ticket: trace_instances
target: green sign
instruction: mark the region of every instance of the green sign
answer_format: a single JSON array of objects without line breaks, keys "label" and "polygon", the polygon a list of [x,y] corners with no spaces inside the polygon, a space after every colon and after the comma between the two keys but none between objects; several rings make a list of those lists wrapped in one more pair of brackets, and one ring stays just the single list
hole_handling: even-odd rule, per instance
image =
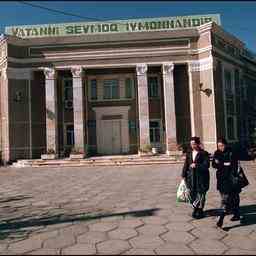
[{"label": "green sign", "polygon": [[124,20],[115,21],[97,22],[64,23],[54,24],[33,25],[17,26],[6,27],[4,32],[8,35],[11,35],[23,38],[51,37],[62,36],[86,35],[93,34],[116,33],[136,32],[153,31],[159,31],[179,29],[197,27],[209,22],[214,22],[220,25],[220,14],[211,14],[209,15],[204,15],[182,16],[175,17],[153,18],[142,19]]}]

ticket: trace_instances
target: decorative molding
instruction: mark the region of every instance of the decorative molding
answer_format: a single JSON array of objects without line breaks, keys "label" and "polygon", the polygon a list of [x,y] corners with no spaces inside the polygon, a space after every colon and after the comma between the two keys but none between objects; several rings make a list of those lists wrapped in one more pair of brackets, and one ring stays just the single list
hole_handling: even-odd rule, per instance
[{"label": "decorative molding", "polygon": [[169,62],[167,63],[163,63],[162,66],[162,71],[163,75],[169,75],[173,72],[174,68],[174,64],[173,62]]},{"label": "decorative molding", "polygon": [[150,55],[155,55],[159,56],[168,55],[168,56],[172,53],[176,54],[178,53],[188,55],[186,54],[190,54],[194,55],[209,51],[212,47],[210,46],[198,49],[184,49],[170,50],[163,48],[161,48],[156,51],[157,50],[143,49],[139,49],[138,51],[130,52],[127,51],[123,52],[117,51],[119,52],[114,53],[108,52],[110,51],[105,51],[101,54],[92,52],[92,51],[84,53],[70,53],[70,55],[66,53],[66,54],[51,56],[39,57],[22,59],[20,58],[8,57],[9,60],[14,63],[26,64],[47,62],[57,60],[67,61],[71,61],[83,59],[102,59],[102,58],[106,59],[116,57],[114,58],[121,57],[135,57],[143,55],[147,56]]},{"label": "decorative molding", "polygon": [[4,79],[8,79],[25,80],[33,80],[33,70],[29,68],[16,68],[6,67],[2,69],[2,72]]},{"label": "decorative molding", "polygon": [[44,68],[43,67],[43,71],[46,79],[55,79],[56,73],[55,69],[53,68],[46,68],[48,67]]},{"label": "decorative molding", "polygon": [[142,75],[146,75],[147,71],[147,64],[143,64],[145,63],[141,64],[137,64],[136,67],[136,72],[138,76]]},{"label": "decorative molding", "polygon": [[192,72],[209,70],[213,68],[213,59],[211,55],[210,57],[194,61],[189,61],[188,63],[189,67],[189,71]]},{"label": "decorative molding", "polygon": [[73,78],[81,78],[83,74],[83,67],[81,66],[71,66],[71,71]]}]

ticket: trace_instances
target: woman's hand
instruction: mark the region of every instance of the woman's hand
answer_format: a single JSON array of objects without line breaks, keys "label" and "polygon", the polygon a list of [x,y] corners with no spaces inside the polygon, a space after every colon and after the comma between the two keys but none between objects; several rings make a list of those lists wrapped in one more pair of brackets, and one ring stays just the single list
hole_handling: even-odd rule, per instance
[{"label": "woman's hand", "polygon": [[192,168],[196,168],[196,165],[197,164],[193,163],[189,166]]}]

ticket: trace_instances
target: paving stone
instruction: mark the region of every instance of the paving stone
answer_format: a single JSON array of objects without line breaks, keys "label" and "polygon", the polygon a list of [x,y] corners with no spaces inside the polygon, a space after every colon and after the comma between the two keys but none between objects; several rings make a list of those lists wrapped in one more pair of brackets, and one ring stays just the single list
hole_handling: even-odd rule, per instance
[{"label": "paving stone", "polygon": [[117,223],[105,222],[107,223],[101,222],[99,223],[97,223],[89,225],[89,227],[90,231],[94,231],[105,232],[113,230],[118,227],[118,224]]},{"label": "paving stone", "polygon": [[6,250],[8,245],[6,244],[0,244],[0,252],[5,251]]},{"label": "paving stone", "polygon": [[107,240],[107,236],[106,233],[93,231],[90,231],[86,233],[77,237],[77,242],[79,243],[83,243],[94,244]]},{"label": "paving stone", "polygon": [[62,254],[65,255],[91,255],[96,254],[96,249],[94,245],[92,244],[76,244],[76,245],[69,247],[66,248],[62,250]]},{"label": "paving stone", "polygon": [[249,238],[255,241],[256,241],[256,231],[253,231],[249,236]]},{"label": "paving stone", "polygon": [[119,228],[109,232],[108,235],[111,239],[118,239],[125,240],[129,239],[138,235],[138,232],[137,234],[136,230],[129,228],[131,229],[127,228]]},{"label": "paving stone", "polygon": [[128,242],[121,240],[117,240],[117,239],[115,240],[110,240],[99,243],[96,245],[98,253],[101,254],[107,255],[108,254],[120,254],[130,249],[132,249],[131,248]]},{"label": "paving stone", "polygon": [[155,254],[154,250],[146,249],[132,249],[124,253],[122,254],[124,255],[155,255]]},{"label": "paving stone", "polygon": [[242,235],[238,235],[230,234],[222,240],[222,241],[230,247],[233,248],[240,249],[251,250],[255,250],[256,252],[256,245],[255,240],[251,239],[248,237]]},{"label": "paving stone", "polygon": [[147,224],[143,226],[136,229],[140,234],[147,235],[156,235],[156,236],[164,233],[168,231],[165,227],[162,226],[152,225]]},{"label": "paving stone", "polygon": [[19,254],[21,253],[17,253],[16,251],[16,253],[9,250],[5,250],[5,251],[0,252],[0,255],[12,255]]},{"label": "paving stone", "polygon": [[227,255],[254,255],[256,254],[255,250],[246,250],[236,249],[234,248],[229,250],[224,254]]},{"label": "paving stone", "polygon": [[187,232],[182,231],[178,231],[172,232],[174,231],[170,231],[162,235],[159,236],[162,238],[162,239],[168,242],[181,242],[181,241],[186,244],[187,244],[192,241],[196,239],[195,237]]},{"label": "paving stone", "polygon": [[11,252],[17,253],[19,254],[24,253],[41,248],[42,246],[42,240],[40,238],[36,238],[30,237],[32,238],[27,239],[14,243],[10,244],[8,248],[8,250],[13,251]]},{"label": "paving stone", "polygon": [[125,218],[122,216],[115,216],[111,217],[105,217],[100,220],[103,222],[114,222],[119,223],[119,221],[121,221]]},{"label": "paving stone", "polygon": [[77,236],[85,233],[88,232],[89,229],[88,226],[81,224],[77,224],[75,225],[74,225],[67,227],[64,228],[59,230],[60,235],[68,234],[72,233],[75,236]]},{"label": "paving stone", "polygon": [[206,238],[204,239],[198,239],[191,242],[190,247],[198,254],[202,254],[206,255],[211,254],[209,255],[216,254],[223,254],[228,248],[225,244],[219,241],[211,239],[211,240]]},{"label": "paving stone", "polygon": [[154,249],[164,244],[164,242],[160,237],[156,236],[140,235],[142,236],[140,236],[133,238],[129,241],[133,248],[140,249]]},{"label": "paving stone", "polygon": [[60,249],[69,246],[73,245],[75,243],[75,239],[73,235],[71,234],[66,234],[64,235],[59,235],[56,237],[50,238],[44,241],[43,246],[44,248],[53,249]]},{"label": "paving stone", "polygon": [[183,243],[176,243],[178,242],[172,243],[168,242],[168,244],[165,244],[155,249],[156,254],[159,255],[192,255],[194,254],[192,250],[189,248]]},{"label": "paving stone", "polygon": [[149,217],[144,218],[140,219],[146,224],[157,225],[163,225],[168,223],[169,221],[166,219],[162,217],[155,216],[151,216]]},{"label": "paving stone", "polygon": [[183,222],[188,222],[192,220],[192,217],[189,215],[188,214],[186,215],[184,214],[188,211],[184,211],[183,213],[173,213],[173,212],[168,214],[166,217],[170,222],[181,222],[185,223]]},{"label": "paving stone", "polygon": [[48,240],[46,239],[52,238],[58,236],[59,232],[58,230],[54,230],[52,231],[48,231],[40,233],[37,233],[33,235],[33,237],[41,239],[43,241]]},{"label": "paving stone", "polygon": [[193,229],[194,227],[194,226],[188,223],[178,222],[177,223],[173,222],[171,223],[170,223],[164,226],[170,231],[188,231]]},{"label": "paving stone", "polygon": [[60,255],[60,251],[55,249],[48,249],[44,248],[42,249],[36,250],[29,253],[27,254],[30,255]]},{"label": "paving stone", "polygon": [[125,219],[121,221],[120,222],[119,227],[122,228],[120,227],[125,228],[136,228],[144,225],[144,224],[141,220],[135,219]]},{"label": "paving stone", "polygon": [[191,231],[190,230],[191,234],[192,234],[198,238],[203,239],[205,238],[210,239],[214,239],[218,240],[224,238],[227,234],[226,232],[221,229],[206,227],[204,228],[197,228]]}]

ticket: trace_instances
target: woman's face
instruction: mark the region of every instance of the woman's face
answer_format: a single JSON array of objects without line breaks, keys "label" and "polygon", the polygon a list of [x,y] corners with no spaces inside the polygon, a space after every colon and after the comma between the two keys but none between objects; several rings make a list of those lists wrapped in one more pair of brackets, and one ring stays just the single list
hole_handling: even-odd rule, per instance
[{"label": "woman's face", "polygon": [[224,146],[226,145],[220,142],[217,144],[218,149],[223,152],[224,151],[226,146]]},{"label": "woman's face", "polygon": [[190,143],[192,150],[198,150],[199,149],[199,145],[193,140],[191,141],[190,142]]}]

